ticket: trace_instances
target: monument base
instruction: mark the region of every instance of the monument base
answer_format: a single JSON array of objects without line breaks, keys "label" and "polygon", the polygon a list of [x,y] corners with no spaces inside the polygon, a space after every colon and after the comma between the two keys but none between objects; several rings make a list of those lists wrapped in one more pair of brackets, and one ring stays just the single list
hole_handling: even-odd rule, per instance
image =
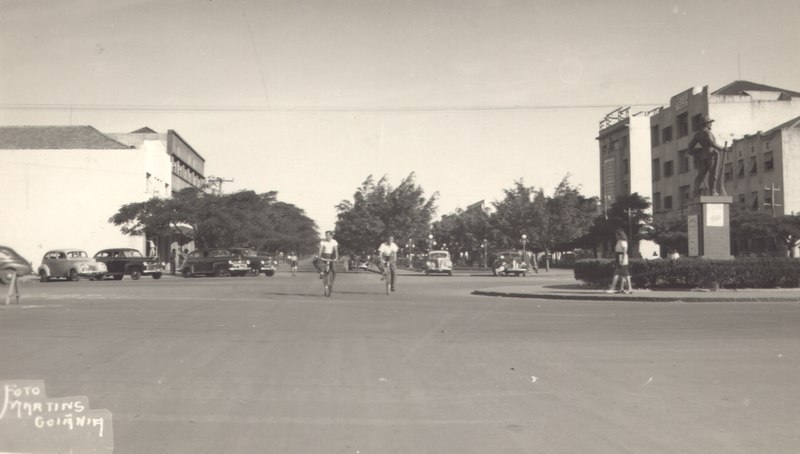
[{"label": "monument base", "polygon": [[689,256],[717,259],[733,259],[730,250],[730,206],[733,200],[731,196],[700,196],[689,201],[687,218],[688,230]]}]

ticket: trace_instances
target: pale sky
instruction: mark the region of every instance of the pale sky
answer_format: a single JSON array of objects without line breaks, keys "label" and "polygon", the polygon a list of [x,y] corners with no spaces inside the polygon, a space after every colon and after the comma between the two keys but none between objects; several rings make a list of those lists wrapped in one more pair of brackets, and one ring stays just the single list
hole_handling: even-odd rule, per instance
[{"label": "pale sky", "polygon": [[128,132],[146,125],[160,132],[173,128],[207,159],[206,174],[236,179],[223,189],[278,190],[280,199],[301,206],[324,229],[333,227],[337,202],[348,199],[367,175],[388,175],[394,184],[413,170],[427,193],[440,192],[439,215],[483,199],[492,202],[517,178],[550,191],[567,172],[588,196],[599,194],[596,135],[603,115],[621,105],[667,105],[671,96],[690,87],[708,85],[713,90],[739,78],[800,91],[800,3],[795,0],[615,1],[394,0],[390,1],[154,0],[0,0],[0,125],[89,124],[104,132]]}]

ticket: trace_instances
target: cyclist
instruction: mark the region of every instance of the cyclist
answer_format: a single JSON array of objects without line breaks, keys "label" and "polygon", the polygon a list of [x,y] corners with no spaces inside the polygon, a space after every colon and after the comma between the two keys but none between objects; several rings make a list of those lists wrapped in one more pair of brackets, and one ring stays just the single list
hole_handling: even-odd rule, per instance
[{"label": "cyclist", "polygon": [[297,267],[298,259],[297,254],[293,251],[288,254],[286,258],[288,262],[293,276],[294,276],[297,271]]},{"label": "cyclist", "polygon": [[335,280],[336,274],[334,263],[334,261],[338,259],[338,242],[333,237],[333,231],[325,231],[325,239],[320,242],[318,254],[314,261],[314,265],[319,274],[321,280],[324,276],[324,268],[321,266],[329,266],[331,277],[331,287]]},{"label": "cyclist", "polygon": [[386,273],[384,269],[384,264],[388,265],[390,284],[391,291],[395,291],[396,271],[396,264],[398,247],[394,242],[394,238],[391,234],[387,236],[387,240],[379,246],[378,250],[380,259],[378,265],[382,275],[381,280],[386,279]]}]

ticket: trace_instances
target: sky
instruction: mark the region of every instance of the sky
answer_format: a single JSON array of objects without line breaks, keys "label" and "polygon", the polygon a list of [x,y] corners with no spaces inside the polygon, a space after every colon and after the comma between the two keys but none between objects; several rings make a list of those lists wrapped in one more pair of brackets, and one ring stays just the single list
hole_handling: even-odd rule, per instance
[{"label": "sky", "polygon": [[566,176],[588,196],[599,195],[598,124],[605,114],[624,104],[636,111],[669,104],[670,97],[690,87],[707,85],[713,90],[739,78],[800,91],[800,3],[793,0],[624,1],[384,0],[0,0],[0,125],[91,125],[104,132],[128,132],[147,125],[160,133],[173,128],[206,159],[206,174],[235,180],[222,188],[227,192],[238,190],[278,191],[280,200],[298,205],[325,230],[334,227],[337,203],[350,198],[367,175],[387,176],[394,185],[412,172],[427,194],[439,193],[439,216],[481,200],[491,203],[518,179],[549,192]]}]

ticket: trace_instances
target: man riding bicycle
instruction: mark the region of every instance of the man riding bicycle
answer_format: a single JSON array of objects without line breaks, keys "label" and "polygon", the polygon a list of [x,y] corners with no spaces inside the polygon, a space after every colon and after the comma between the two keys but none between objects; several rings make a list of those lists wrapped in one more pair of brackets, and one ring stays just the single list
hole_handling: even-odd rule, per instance
[{"label": "man riding bicycle", "polygon": [[333,231],[325,231],[325,240],[321,240],[317,258],[314,259],[313,264],[318,271],[321,279],[324,277],[325,271],[325,266],[328,266],[331,274],[331,287],[335,279],[336,273],[334,263],[338,258],[338,242],[333,237]]},{"label": "man riding bicycle", "polygon": [[398,247],[394,242],[393,235],[388,235],[387,240],[379,246],[378,250],[380,259],[378,265],[382,275],[381,281],[387,278],[385,268],[388,265],[388,270],[390,286],[391,291],[395,291],[396,269],[396,264]]}]

